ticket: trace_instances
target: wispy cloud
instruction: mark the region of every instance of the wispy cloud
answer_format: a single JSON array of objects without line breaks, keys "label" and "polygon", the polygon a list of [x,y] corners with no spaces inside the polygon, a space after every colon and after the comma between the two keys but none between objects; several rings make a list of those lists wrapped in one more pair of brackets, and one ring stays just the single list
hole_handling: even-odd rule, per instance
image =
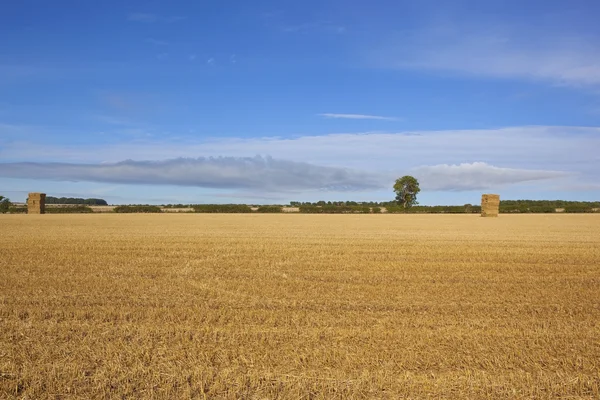
[{"label": "wispy cloud", "polygon": [[[48,132],[34,126],[4,125],[0,124],[0,159],[25,160],[117,161],[134,157],[139,160],[164,158],[193,157],[199,154],[233,156],[245,156],[249,154],[270,154],[275,157],[326,165],[350,165],[362,168],[366,165],[376,169],[411,168],[421,165],[456,164],[467,162],[482,161],[490,164],[530,169],[546,169],[552,165],[561,170],[572,170],[585,168],[595,171],[600,160],[600,127],[538,126],[519,126],[494,129],[343,133],[289,137],[221,138],[215,137],[204,140],[190,138],[173,141],[167,140],[129,143],[124,141],[117,144],[60,145],[47,141],[27,142],[27,137],[50,137]],[[124,96],[119,95],[114,98],[116,109],[127,111],[136,105],[121,101]]]},{"label": "wispy cloud", "polygon": [[202,158],[183,158],[161,161],[126,161],[109,164],[26,163],[10,163],[0,164],[0,176],[12,178],[26,178],[68,181],[83,181],[136,184],[172,185],[227,189],[264,190],[276,192],[283,191],[314,190],[339,191],[357,191],[379,189],[387,183],[380,175],[351,169],[320,166],[312,164],[257,156],[250,158],[230,157]]},{"label": "wispy cloud", "polygon": [[325,33],[341,35],[347,32],[347,27],[333,23],[330,21],[316,21],[314,22],[310,22],[299,24],[284,24],[280,25],[280,29],[284,32],[291,33],[299,33],[304,34],[316,32],[317,33]]},{"label": "wispy cloud", "polygon": [[553,188],[555,190],[569,192],[575,192],[596,191],[600,191],[600,183],[590,183],[586,184],[567,184],[563,185]]},{"label": "wispy cloud", "polygon": [[389,40],[387,44],[376,46],[377,50],[368,52],[368,59],[380,66],[398,68],[443,71],[486,77],[524,79],[546,81],[558,84],[580,86],[600,85],[600,50],[597,45],[599,37],[557,35],[553,32],[536,32],[533,28],[523,29],[488,26],[484,28],[452,25],[406,32]]},{"label": "wispy cloud", "polygon": [[378,120],[395,121],[399,118],[391,117],[387,117],[374,115],[356,114],[350,114],[328,113],[322,113],[317,115],[327,118],[338,119],[359,119]]},{"label": "wispy cloud", "polygon": [[30,65],[28,64],[6,64],[0,63],[0,85],[7,83],[12,84],[21,80],[30,81],[33,77],[48,76],[54,76],[57,72],[54,67]]},{"label": "wispy cloud", "polygon": [[149,38],[145,40],[147,41],[145,42],[158,46],[165,46],[169,45],[169,42],[167,41],[153,38]]},{"label": "wispy cloud", "polygon": [[588,114],[595,116],[600,116],[600,106],[592,106],[587,109]]},{"label": "wispy cloud", "polygon": [[148,23],[155,22],[158,20],[158,16],[154,14],[146,13],[130,13],[127,20],[139,22],[144,22]]},{"label": "wispy cloud", "polygon": [[[169,185],[265,192],[272,193],[306,191],[334,191],[338,192],[379,190],[389,188],[396,174],[335,167],[321,166],[307,163],[257,156],[253,157],[236,157],[182,158],[160,161],[127,161],[105,164],[29,163],[10,163],[0,164],[0,177],[68,181],[80,181],[122,184]],[[558,171],[533,170],[496,167],[482,162],[453,165],[423,166],[407,171],[419,179],[424,191],[468,191],[498,188],[519,183],[569,177],[569,173]]]},{"label": "wispy cloud", "polygon": [[186,17],[182,16],[171,16],[163,18],[165,19],[163,20],[168,23],[172,23],[182,21],[186,19]]},{"label": "wispy cloud", "polygon": [[109,125],[122,126],[127,126],[132,125],[132,122],[124,118],[117,117],[109,115],[99,114],[93,114],[95,115],[91,115],[91,119],[97,122],[98,122]]},{"label": "wispy cloud", "polygon": [[[99,99],[104,106],[111,110],[107,113],[109,114],[117,113],[121,117],[125,116],[130,117],[134,115],[147,114],[155,114],[160,107],[159,99],[158,99],[150,93],[138,92],[105,91],[99,95]],[[167,57],[169,53],[163,53],[163,57]]]},{"label": "wispy cloud", "polygon": [[320,33],[340,35],[346,33],[347,29],[345,26],[326,19],[319,19],[303,22],[291,22],[291,18],[286,17],[286,14],[282,11],[275,11],[271,12],[264,12],[261,16],[267,25],[273,29],[292,34],[301,34]]},{"label": "wispy cloud", "polygon": [[497,188],[512,184],[535,181],[555,179],[568,177],[573,174],[561,171],[543,170],[533,170],[497,167],[483,162],[475,162],[471,163],[463,163],[455,165],[444,164],[414,168],[411,172],[420,179],[423,190],[452,191],[463,191],[489,189]]},{"label": "wispy cloud", "polygon": [[[116,144],[64,145],[44,143],[43,138],[52,136],[31,127],[18,129],[14,127],[3,128],[0,124],[0,159],[7,161],[41,160],[79,163],[92,162],[116,162],[134,157],[138,160],[150,160],[217,155],[239,158],[257,154],[270,155],[278,159],[336,168],[349,168],[360,171],[374,171],[383,176],[399,176],[406,173],[421,174],[433,183],[428,183],[430,190],[443,187],[445,181],[452,182],[453,187],[460,188],[463,181],[484,182],[502,183],[502,177],[509,176],[511,182],[542,179],[543,185],[562,185],[566,183],[583,187],[600,183],[596,172],[600,161],[600,127],[515,127],[481,130],[416,131],[392,133],[344,133],[315,136],[239,138],[214,138],[200,141],[192,138],[182,138],[171,140],[155,135],[146,139],[139,135],[133,139]],[[478,180],[462,177],[485,173],[485,179]],[[42,138],[41,142],[26,141],[27,137]],[[431,180],[434,175],[442,178]],[[461,178],[452,178],[453,173]],[[573,174],[566,178],[565,173]]]},{"label": "wispy cloud", "polygon": [[157,22],[172,23],[180,21],[185,19],[187,17],[177,16],[163,16],[150,13],[138,12],[129,14],[127,19],[130,21],[145,23],[153,23]]}]

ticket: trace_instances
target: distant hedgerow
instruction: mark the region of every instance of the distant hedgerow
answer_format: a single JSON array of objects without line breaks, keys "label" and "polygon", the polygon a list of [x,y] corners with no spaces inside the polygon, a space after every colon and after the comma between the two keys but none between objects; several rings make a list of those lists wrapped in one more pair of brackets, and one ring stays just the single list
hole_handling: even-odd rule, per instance
[{"label": "distant hedgerow", "polygon": [[252,209],[248,205],[240,204],[204,204],[200,205],[193,205],[192,207],[196,213],[251,213]]},{"label": "distant hedgerow", "polygon": [[46,207],[45,209],[45,213],[51,214],[55,214],[78,213],[92,213],[93,209],[88,206],[78,205],[79,206],[63,207]]},{"label": "distant hedgerow", "polygon": [[267,205],[263,206],[260,206],[256,211],[259,213],[282,213],[283,211],[281,206],[271,205]]},{"label": "distant hedgerow", "polygon": [[157,206],[145,205],[124,205],[115,207],[114,212],[119,213],[160,213],[162,212],[161,208]]}]

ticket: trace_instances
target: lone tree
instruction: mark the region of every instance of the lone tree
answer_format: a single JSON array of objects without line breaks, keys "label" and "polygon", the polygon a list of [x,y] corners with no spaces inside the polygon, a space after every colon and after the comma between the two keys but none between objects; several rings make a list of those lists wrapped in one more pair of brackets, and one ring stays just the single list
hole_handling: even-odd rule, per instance
[{"label": "lone tree", "polygon": [[403,204],[403,208],[407,208],[417,204],[417,195],[420,191],[419,183],[417,179],[411,176],[404,176],[398,179],[397,179],[393,187],[394,191],[396,194],[396,202]]},{"label": "lone tree", "polygon": [[5,197],[0,195],[0,213],[4,213],[8,212],[11,205],[12,205],[9,199]]}]

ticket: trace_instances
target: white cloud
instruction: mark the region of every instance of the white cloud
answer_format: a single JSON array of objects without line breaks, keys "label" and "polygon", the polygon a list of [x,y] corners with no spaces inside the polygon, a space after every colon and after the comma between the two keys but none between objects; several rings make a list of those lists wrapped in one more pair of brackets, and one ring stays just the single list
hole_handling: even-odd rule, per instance
[{"label": "white cloud", "polygon": [[394,121],[398,119],[394,117],[388,117],[372,115],[358,114],[349,114],[327,113],[322,113],[317,115],[327,118],[338,119],[360,119],[379,120]]},{"label": "white cloud", "polygon": [[[257,156],[243,158],[237,157],[183,158],[159,161],[135,161],[129,160],[117,163],[91,164],[47,163],[12,163],[0,164],[0,176],[7,178],[36,179],[77,182],[82,181],[122,184],[169,185],[224,189],[240,189],[247,192],[260,191],[271,193],[306,191],[374,191],[389,188],[397,174],[333,167],[320,166],[306,163]],[[423,191],[466,191],[496,188],[524,182],[562,178],[571,175],[560,171],[553,171],[500,168],[480,162],[468,164],[423,166],[407,171],[420,180]]]},{"label": "white cloud", "polygon": [[155,22],[159,20],[159,18],[157,15],[148,13],[132,13],[128,15],[128,20],[132,21],[150,23]]},{"label": "white cloud", "polygon": [[[370,132],[329,134],[316,136],[233,138],[210,138],[203,140],[191,138],[175,140],[155,139],[107,144],[68,144],[58,145],[42,140],[52,134],[32,126],[0,125],[0,159],[7,161],[36,160],[82,162],[115,162],[131,158],[139,160],[193,157],[200,155],[218,155],[240,157],[259,154],[269,154],[278,158],[335,166],[367,167],[380,170],[409,169],[421,165],[454,164],[479,161],[494,165],[531,169],[587,170],[595,172],[600,161],[600,127],[528,126],[490,129],[423,131],[409,131],[393,133]],[[27,136],[42,139],[38,141],[26,141]],[[154,137],[161,137],[160,132],[153,131]]]},{"label": "white cloud", "polygon": [[172,23],[184,20],[187,18],[183,16],[170,16],[164,18],[164,21],[168,23]]},{"label": "white cloud", "polygon": [[124,118],[121,118],[109,115],[98,114],[94,114],[90,116],[92,120],[105,124],[119,126],[128,126],[132,125],[132,122]]},{"label": "white cloud", "polygon": [[336,24],[330,21],[321,20],[299,24],[293,24],[279,23],[279,29],[284,32],[291,33],[304,34],[315,33],[334,34],[339,35],[343,34],[347,32],[347,28],[344,26]]},{"label": "white cloud", "polygon": [[[468,186],[473,187],[480,182],[502,183],[502,178],[508,176],[511,183],[542,179],[541,184],[555,187],[567,184],[583,187],[600,183],[596,170],[600,164],[600,127],[552,127],[538,126],[475,130],[421,131],[390,133],[348,133],[297,137],[213,138],[202,140],[181,138],[176,140],[156,139],[163,136],[153,130],[154,136],[145,139],[141,134],[118,144],[60,145],[23,140],[27,137],[41,138],[53,136],[42,131],[37,133],[34,127],[14,128],[0,126],[0,160],[14,162],[35,160],[80,163],[97,162],[117,162],[135,157],[136,160],[161,160],[181,157],[218,156],[242,158],[259,154],[272,156],[277,159],[328,167],[368,171],[382,177],[392,177],[414,172],[418,166],[460,165],[467,163],[470,167],[461,166],[460,173],[468,177],[480,172],[482,179]],[[425,178],[441,172],[439,168],[420,170]],[[446,167],[446,176],[438,180],[451,179],[448,175],[457,168]],[[437,179],[427,184],[430,189],[440,187]],[[459,182],[454,181],[452,190],[464,189]],[[565,179],[563,173],[573,173]],[[0,174],[5,165],[0,164]]]},{"label": "white cloud", "polygon": [[237,157],[182,158],[160,161],[134,161],[130,160],[117,163],[101,164],[33,163],[12,163],[0,164],[0,176],[12,178],[54,180],[63,181],[85,181],[124,184],[138,184],[171,185],[226,189],[263,190],[273,192],[307,190],[347,191],[375,190],[387,186],[387,179],[378,174],[344,168],[327,167],[306,163],[257,156],[241,158]]},{"label": "white cloud", "polygon": [[496,167],[483,162],[474,162],[455,165],[444,164],[431,166],[424,166],[413,169],[411,173],[419,179],[423,190],[454,191],[464,191],[473,190],[492,189],[512,184],[535,181],[562,178],[572,175],[561,171],[532,170]]},{"label": "white cloud", "polygon": [[169,42],[167,41],[153,38],[149,38],[145,40],[147,41],[145,42],[158,46],[165,46],[169,45]]},{"label": "white cloud", "polygon": [[600,116],[600,106],[591,106],[593,107],[589,107],[587,111],[588,113],[589,114],[595,116]]},{"label": "white cloud", "polygon": [[375,61],[379,66],[412,69],[436,70],[491,77],[528,79],[548,81],[553,83],[580,86],[600,85],[600,50],[597,45],[599,37],[570,36],[561,35],[551,32],[538,32],[533,29],[501,28],[492,26],[472,28],[467,24],[461,28],[444,26],[425,30],[408,32],[393,39],[383,46],[378,46],[375,52],[369,51],[368,58]]},{"label": "white cloud", "polygon": [[596,191],[600,191],[600,183],[574,184],[568,184],[567,184],[553,188],[553,190],[571,192],[577,192]]},{"label": "white cloud", "polygon": [[[384,170],[413,168],[420,165],[455,164],[478,161],[494,165],[531,169],[589,170],[594,172],[600,162],[600,127],[528,126],[490,129],[423,131],[347,133],[290,137],[219,138],[215,137],[202,140],[191,138],[175,140],[157,139],[106,144],[68,144],[58,145],[48,141],[27,142],[26,137],[45,138],[52,134],[31,126],[0,125],[0,159],[21,161],[28,160],[87,162],[115,162],[133,157],[137,160],[159,159],[183,157],[196,157],[200,155],[218,155],[240,157],[259,154],[270,154],[277,158],[309,162],[322,165],[364,167]],[[154,137],[161,137],[160,132],[153,131]]]},{"label": "white cloud", "polygon": [[150,13],[136,12],[138,13],[132,13],[128,15],[128,20],[131,21],[145,23],[152,23],[159,22],[172,23],[180,21],[185,19],[185,17],[179,16],[162,16]]}]

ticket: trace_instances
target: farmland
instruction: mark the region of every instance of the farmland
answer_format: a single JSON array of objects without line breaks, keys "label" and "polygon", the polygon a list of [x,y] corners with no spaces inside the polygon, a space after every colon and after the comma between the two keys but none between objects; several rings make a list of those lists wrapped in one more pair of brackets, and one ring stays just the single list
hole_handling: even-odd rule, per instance
[{"label": "farmland", "polygon": [[600,387],[600,215],[506,215],[491,219],[470,215],[237,215],[176,213],[152,215],[1,215],[0,265],[0,398],[279,398],[283,399],[410,398],[599,398]]}]

